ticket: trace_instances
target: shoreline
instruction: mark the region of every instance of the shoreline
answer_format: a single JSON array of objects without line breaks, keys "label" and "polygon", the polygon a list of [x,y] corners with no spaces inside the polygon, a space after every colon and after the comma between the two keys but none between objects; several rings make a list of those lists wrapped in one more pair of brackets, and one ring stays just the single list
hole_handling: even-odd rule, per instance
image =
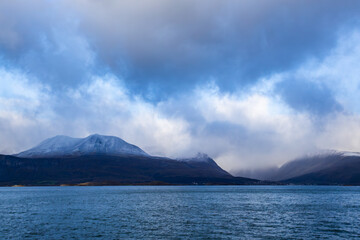
[{"label": "shoreline", "polygon": [[348,187],[360,187],[360,185],[346,185],[336,184],[338,185],[332,184],[93,184],[81,183],[79,184],[71,184],[49,185],[24,185],[20,184],[10,185],[0,185],[0,188],[5,188],[10,187],[14,188],[31,187],[99,187],[103,186],[105,187],[126,186],[324,186],[333,187],[337,186]]}]

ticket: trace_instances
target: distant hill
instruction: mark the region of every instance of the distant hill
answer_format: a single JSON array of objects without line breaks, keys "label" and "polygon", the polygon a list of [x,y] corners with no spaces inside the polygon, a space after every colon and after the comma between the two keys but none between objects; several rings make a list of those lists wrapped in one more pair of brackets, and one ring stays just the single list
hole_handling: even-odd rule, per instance
[{"label": "distant hill", "polygon": [[29,150],[13,156],[7,155],[0,155],[0,186],[23,185],[120,185],[143,184],[147,185],[176,184],[259,184],[260,181],[246,178],[234,177],[219,167],[216,162],[205,154],[198,154],[195,158],[181,159],[174,159],[150,156],[138,147],[115,137],[96,135],[92,135],[83,139],[75,139],[64,136],[60,136],[46,140],[37,146]]},{"label": "distant hill", "polygon": [[351,152],[334,152],[333,153],[321,154],[305,157],[291,161],[278,168],[263,169],[258,171],[253,171],[248,174],[245,172],[241,172],[246,176],[258,177],[259,179],[263,179],[275,181],[280,181],[284,183],[301,184],[310,184],[333,185],[360,185],[360,154]]}]

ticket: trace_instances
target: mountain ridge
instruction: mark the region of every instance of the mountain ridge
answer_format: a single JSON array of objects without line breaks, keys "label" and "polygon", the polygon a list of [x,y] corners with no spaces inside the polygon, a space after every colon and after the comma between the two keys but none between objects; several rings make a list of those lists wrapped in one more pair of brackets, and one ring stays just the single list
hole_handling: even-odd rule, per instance
[{"label": "mountain ridge", "polygon": [[48,186],[71,185],[131,185],[135,184],[156,185],[224,185],[259,184],[259,180],[237,177],[233,176],[223,169],[208,155],[201,153],[192,158],[173,159],[164,157],[151,156],[138,147],[116,137],[94,134],[84,138],[76,138],[60,135],[45,140],[33,148],[14,155],[0,155],[0,186],[23,185],[27,186],[42,185]]},{"label": "mountain ridge", "polygon": [[0,155],[0,186],[11,186],[15,185],[36,186],[84,185],[169,185],[229,185],[260,184],[258,180],[233,176],[217,165],[214,161],[210,162],[203,162],[191,161],[185,162],[167,158],[147,156],[121,155],[123,156],[99,155],[90,155],[59,157],[39,158],[21,158],[9,155]]}]

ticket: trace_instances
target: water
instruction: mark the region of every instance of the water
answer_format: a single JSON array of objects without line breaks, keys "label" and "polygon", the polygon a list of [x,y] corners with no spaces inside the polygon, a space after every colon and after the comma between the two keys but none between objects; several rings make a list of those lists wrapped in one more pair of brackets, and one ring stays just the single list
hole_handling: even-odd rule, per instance
[{"label": "water", "polygon": [[0,239],[160,239],[355,239],[360,238],[360,187],[314,186],[121,186],[117,187],[38,187],[16,188],[0,188]]}]

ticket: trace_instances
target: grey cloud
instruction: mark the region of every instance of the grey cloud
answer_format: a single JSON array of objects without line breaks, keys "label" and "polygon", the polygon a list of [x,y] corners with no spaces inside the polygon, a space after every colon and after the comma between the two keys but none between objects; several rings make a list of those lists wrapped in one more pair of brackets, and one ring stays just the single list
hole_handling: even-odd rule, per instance
[{"label": "grey cloud", "polygon": [[101,59],[109,65],[115,73],[126,75],[125,79],[139,90],[155,89],[158,96],[180,91],[212,77],[218,80],[218,84],[225,90],[231,90],[253,82],[260,77],[274,72],[286,70],[303,62],[305,58],[324,55],[335,43],[340,28],[357,23],[360,5],[359,1],[304,1],[298,2],[290,1],[257,1],[256,3],[247,1],[205,1],[191,1],[171,2],[158,0],[139,6],[133,1],[111,2],[107,4],[99,2],[82,1],[78,8],[83,17],[80,26],[94,41],[94,45]]},{"label": "grey cloud", "polygon": [[[207,152],[227,169],[281,163],[314,147],[343,146],[359,146],[351,141],[350,131],[341,137],[341,145],[325,142],[337,135],[333,130],[346,125],[349,116],[342,115],[342,106],[335,97],[331,85],[296,76],[286,79],[276,85],[273,93],[247,92],[262,77],[271,78],[273,73],[288,73],[304,64],[308,58],[322,59],[336,44],[341,33],[351,31],[358,25],[360,1],[264,1],[226,1],[222,0],[202,1],[174,1],[152,0],[139,4],[133,1],[28,1],[0,1],[0,65],[6,69],[17,69],[25,75],[25,80],[19,79],[12,88],[14,101],[10,103],[8,93],[0,95],[0,151],[7,152],[21,150],[47,137],[59,134],[82,136],[93,133],[116,135],[140,146],[151,153],[170,156],[180,156],[201,151]],[[313,115],[324,116],[322,130],[313,121]],[[28,91],[32,91],[27,105],[17,99]],[[205,87],[210,80],[219,88],[215,94]],[[30,90],[35,83],[43,83],[39,90]],[[0,76],[1,87],[10,81]],[[355,129],[360,129],[355,118],[351,120]],[[357,83],[356,73],[348,71]],[[199,91],[206,94],[205,104]],[[331,124],[330,117],[340,118]],[[103,79],[97,83],[95,77]]]},{"label": "grey cloud", "polygon": [[293,108],[298,111],[306,111],[316,115],[323,116],[334,112],[341,111],[342,107],[336,100],[333,92],[325,85],[320,83],[312,82],[308,80],[304,79],[300,79],[295,76],[294,78],[289,77],[289,78],[277,84],[275,91],[279,93],[287,104]]},{"label": "grey cloud", "polygon": [[[0,5],[2,31],[0,35],[0,47],[3,58],[12,64],[20,66],[44,81],[54,85],[58,88],[62,85],[75,86],[89,77],[87,73],[110,71],[126,81],[128,86],[152,100],[161,100],[179,92],[186,91],[193,86],[214,79],[223,90],[230,91],[255,82],[259,77],[295,67],[309,57],[320,57],[328,52],[335,43],[340,30],[358,24],[360,2],[351,0],[343,1],[286,1],[282,0],[268,1],[201,1],[175,1],[153,0],[140,5],[133,1],[84,1],[38,1],[30,3],[17,1],[2,1]],[[93,64],[87,62],[90,54],[93,58]]]}]

